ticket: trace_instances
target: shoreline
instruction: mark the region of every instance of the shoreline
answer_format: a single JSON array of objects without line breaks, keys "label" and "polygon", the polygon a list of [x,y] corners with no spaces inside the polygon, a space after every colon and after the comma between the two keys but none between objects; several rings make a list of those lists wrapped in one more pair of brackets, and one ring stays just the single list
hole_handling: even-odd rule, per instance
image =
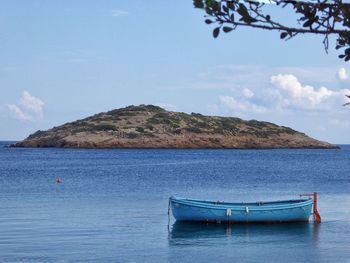
[{"label": "shoreline", "polygon": [[286,149],[294,150],[298,149],[299,150],[304,150],[302,149],[309,150],[311,149],[318,150],[322,149],[327,150],[337,150],[341,149],[341,145],[334,145],[334,147],[97,147],[75,147],[65,146],[61,147],[51,146],[21,146],[10,144],[2,147],[9,148],[25,148],[32,149],[36,148],[41,149],[49,148],[60,149],[128,149],[143,150],[141,149],[150,150],[288,150]]}]

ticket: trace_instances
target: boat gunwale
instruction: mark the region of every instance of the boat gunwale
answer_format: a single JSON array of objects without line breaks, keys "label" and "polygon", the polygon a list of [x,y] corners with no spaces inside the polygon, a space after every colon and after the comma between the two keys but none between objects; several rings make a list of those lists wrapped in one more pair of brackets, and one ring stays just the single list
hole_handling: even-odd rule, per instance
[{"label": "boat gunwale", "polygon": [[[185,199],[173,197],[170,197],[170,202],[177,203],[188,206],[202,208],[211,209],[224,210],[229,209],[241,211],[245,211],[247,206],[251,211],[262,211],[266,210],[268,211],[275,210],[290,209],[303,207],[308,206],[313,204],[313,198],[307,199],[299,199],[273,202],[263,202],[259,206],[259,202],[253,203],[231,203],[221,202],[217,203],[209,201],[203,201],[192,199]],[[288,203],[289,202],[296,201],[298,202]],[[279,202],[284,204],[275,204]],[[272,205],[268,205],[269,203],[273,203]]]}]

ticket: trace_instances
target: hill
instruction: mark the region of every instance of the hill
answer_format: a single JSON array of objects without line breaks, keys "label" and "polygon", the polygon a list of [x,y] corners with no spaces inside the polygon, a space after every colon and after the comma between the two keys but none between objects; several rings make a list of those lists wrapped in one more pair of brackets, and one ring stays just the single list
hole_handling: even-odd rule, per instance
[{"label": "hill", "polygon": [[138,106],[131,106],[102,113],[53,128],[46,131],[37,131],[21,142],[11,145],[13,147],[61,147],[84,148],[257,148],[261,149],[270,148],[338,148],[334,145],[314,139],[304,134],[287,127],[277,125],[272,123],[253,120],[246,121],[239,118],[229,117],[207,116],[196,113],[188,114],[180,112],[171,112],[157,106],[149,105],[142,105]]}]

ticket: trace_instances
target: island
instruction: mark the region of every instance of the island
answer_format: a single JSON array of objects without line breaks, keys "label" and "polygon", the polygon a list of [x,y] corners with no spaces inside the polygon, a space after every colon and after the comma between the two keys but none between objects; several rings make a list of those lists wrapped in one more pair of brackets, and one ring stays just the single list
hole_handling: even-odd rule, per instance
[{"label": "island", "polygon": [[56,147],[79,148],[216,148],[249,149],[294,148],[318,148],[331,149],[338,147],[335,145],[314,139],[302,133],[287,127],[277,125],[269,122],[253,120],[244,120],[234,117],[207,116],[197,113],[186,114],[188,113],[168,111],[160,107],[152,105],[143,105],[135,106],[134,105],[101,113],[92,116],[43,131],[39,130],[22,141],[10,145],[10,147]]}]

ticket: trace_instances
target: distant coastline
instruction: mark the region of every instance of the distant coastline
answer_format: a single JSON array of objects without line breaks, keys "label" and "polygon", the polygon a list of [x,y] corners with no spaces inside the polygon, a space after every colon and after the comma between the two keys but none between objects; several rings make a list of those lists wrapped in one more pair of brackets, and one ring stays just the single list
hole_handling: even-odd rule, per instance
[{"label": "distant coastline", "polygon": [[70,148],[120,148],[185,149],[202,148],[215,149],[225,148],[232,149],[298,149],[302,148],[309,149],[335,149],[339,146],[314,139],[304,134],[287,127],[277,125],[272,123],[254,120],[246,121],[239,118],[229,117],[207,116],[197,113],[188,114],[180,112],[171,112],[157,106],[149,105],[141,105],[139,106],[132,106],[101,113],[44,131],[37,131],[22,141],[9,143],[9,147],[47,147]]}]

